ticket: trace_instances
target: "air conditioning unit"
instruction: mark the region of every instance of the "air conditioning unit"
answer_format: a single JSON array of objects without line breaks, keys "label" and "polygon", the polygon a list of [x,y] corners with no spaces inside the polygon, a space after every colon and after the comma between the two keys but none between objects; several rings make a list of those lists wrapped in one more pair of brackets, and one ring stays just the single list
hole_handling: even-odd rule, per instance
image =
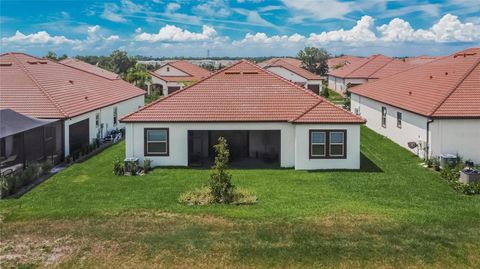
[{"label": "air conditioning unit", "polygon": [[456,166],[457,162],[457,156],[453,154],[440,154],[440,165],[442,168],[448,165],[448,166],[452,167]]}]

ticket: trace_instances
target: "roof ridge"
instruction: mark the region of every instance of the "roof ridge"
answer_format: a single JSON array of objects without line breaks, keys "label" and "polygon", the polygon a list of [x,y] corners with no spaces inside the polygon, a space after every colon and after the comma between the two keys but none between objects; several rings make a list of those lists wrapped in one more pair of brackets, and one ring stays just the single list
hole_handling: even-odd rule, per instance
[{"label": "roof ridge", "polygon": [[369,63],[379,56],[381,55],[379,54],[375,55],[372,55],[374,56],[370,59],[366,58],[368,60],[366,61],[362,64],[348,73],[344,75],[346,76],[345,77],[349,75],[355,71],[356,71],[368,63]]},{"label": "roof ridge", "polygon": [[369,78],[374,75],[374,74],[378,72],[389,64],[393,62],[396,59],[392,58],[391,59],[391,60],[386,63],[378,68],[378,69],[371,73],[368,77]]},{"label": "roof ridge", "polygon": [[242,62],[244,60],[241,60],[236,63],[230,66],[227,66],[210,74],[209,76],[205,77],[197,82],[182,89],[176,91],[170,94],[152,102],[151,103],[144,106],[139,109],[128,114],[124,116],[119,120],[122,121],[126,119],[130,116],[138,112],[145,110],[145,109],[163,101],[184,91],[196,85],[213,76],[230,68]]},{"label": "roof ridge", "polygon": [[[69,116],[57,102],[53,100],[53,99],[34,77],[33,77],[23,64],[16,56],[15,54],[12,54],[13,58],[16,60],[20,67],[34,84],[38,87],[41,91],[54,105],[59,111],[62,114],[66,117],[70,117]],[[37,59],[41,59],[40,58],[23,53],[23,54]],[[51,62],[51,61],[47,59],[43,59],[46,60]]]},{"label": "roof ridge", "polygon": [[438,104],[438,105],[435,106],[433,110],[429,115],[430,116],[432,116],[445,102],[458,88],[463,81],[474,71],[476,67],[480,65],[480,57],[478,57],[477,60],[468,70],[459,80],[454,86]]},{"label": "roof ridge", "polygon": [[[172,64],[175,63],[176,63],[181,61],[186,62],[190,64],[191,64],[191,63],[185,60],[174,60],[176,61],[168,62],[163,66],[168,65],[169,65],[189,75],[193,77],[194,77],[194,75],[188,72],[177,67]],[[159,70],[161,68],[160,66]]]},{"label": "roof ridge", "polygon": [[289,122],[294,122],[300,118],[305,115],[320,104],[321,102],[322,104],[322,100],[319,100],[319,101],[312,105],[310,108],[306,109],[306,110],[296,117],[288,121]]}]

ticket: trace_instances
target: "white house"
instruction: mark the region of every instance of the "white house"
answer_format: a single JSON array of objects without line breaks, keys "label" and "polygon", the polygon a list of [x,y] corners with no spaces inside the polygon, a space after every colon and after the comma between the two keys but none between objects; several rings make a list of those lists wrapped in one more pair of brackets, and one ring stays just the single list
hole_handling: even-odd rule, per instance
[{"label": "white house", "polygon": [[126,125],[126,156],[142,159],[150,158],[154,166],[209,166],[214,158],[213,146],[221,135],[227,139],[231,155],[231,162],[233,166],[264,167],[294,167],[298,169],[360,169],[360,125],[365,122],[362,118],[336,106],[310,91],[247,61],[241,61],[191,86],[160,99],[121,119]]},{"label": "white house", "polygon": [[302,62],[300,60],[292,58],[273,58],[269,60],[258,64],[263,68],[280,76],[296,84],[306,88],[312,91],[317,94],[319,94],[320,90],[323,80],[321,76],[315,74],[308,71],[301,67]]},{"label": "white house", "polygon": [[480,48],[471,48],[436,60],[398,74],[370,83],[356,87],[351,89],[351,110],[368,120],[366,126],[372,129],[422,157],[438,156],[442,154],[456,154],[480,164]]},{"label": "white house", "polygon": [[165,96],[178,90],[190,84],[200,80],[210,75],[211,72],[187,61],[181,60],[170,62],[165,64],[158,69],[154,71],[149,72],[152,77],[152,82],[148,84],[147,91],[149,95],[152,91],[157,91],[161,95]]},{"label": "white house", "polygon": [[80,149],[85,145],[90,143],[96,138],[102,138],[111,130],[124,127],[119,121],[120,118],[136,110],[144,105],[144,91],[118,78],[109,78],[101,74],[86,71],[79,68],[70,66],[45,59],[38,58],[22,53],[7,53],[0,55],[0,108],[7,108],[31,117],[42,119],[59,119],[62,124],[54,131],[59,135],[63,136],[64,155],[69,155]]},{"label": "white house", "polygon": [[395,59],[379,54],[373,55],[367,58],[361,58],[352,63],[337,69],[330,71],[328,75],[328,84],[329,88],[336,91],[341,94],[345,92],[347,88],[363,84],[407,70],[414,67],[415,65],[399,59]]}]

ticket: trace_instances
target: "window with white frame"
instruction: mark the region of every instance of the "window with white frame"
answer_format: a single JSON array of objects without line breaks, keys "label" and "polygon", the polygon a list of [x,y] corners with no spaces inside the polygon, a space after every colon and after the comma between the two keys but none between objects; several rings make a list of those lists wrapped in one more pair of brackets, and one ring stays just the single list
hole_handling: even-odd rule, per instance
[{"label": "window with white frame", "polygon": [[329,132],[329,156],[334,157],[343,157],[345,154],[345,136],[344,138],[345,133],[342,131],[333,131]]},{"label": "window with white frame", "polygon": [[95,125],[97,129],[100,125],[100,115],[101,114],[97,113],[95,115]]},{"label": "window with white frame", "polygon": [[169,156],[169,129],[165,128],[146,128],[144,131],[144,156]]},{"label": "window with white frame", "polygon": [[386,128],[386,121],[387,113],[387,109],[386,107],[382,107],[382,116],[381,121],[382,127]]},{"label": "window with white frame", "polygon": [[401,112],[397,112],[397,126],[398,128],[402,128],[402,114]]},{"label": "window with white frame", "polygon": [[113,112],[113,124],[114,126],[117,125],[118,115],[118,111],[117,107],[114,107]]},{"label": "window with white frame", "polygon": [[325,159],[346,158],[346,130],[310,130],[310,144],[309,155],[310,159]]},{"label": "window with white frame", "polygon": [[325,157],[326,155],[326,132],[322,131],[312,131],[310,134],[310,142],[311,140],[310,147],[310,156],[315,157]]}]

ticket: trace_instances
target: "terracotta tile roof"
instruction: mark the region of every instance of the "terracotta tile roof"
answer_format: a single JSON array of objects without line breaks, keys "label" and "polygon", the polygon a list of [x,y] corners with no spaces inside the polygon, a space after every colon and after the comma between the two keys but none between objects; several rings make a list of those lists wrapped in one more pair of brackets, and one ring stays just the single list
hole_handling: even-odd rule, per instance
[{"label": "terracotta tile roof", "polygon": [[[305,122],[318,123],[364,123],[363,119],[343,109],[338,107],[306,89],[298,86],[248,61],[243,60],[222,70],[191,86],[160,99],[131,114],[124,117],[120,121],[131,122],[256,122],[284,122],[301,123]],[[321,111],[327,112],[322,115]]]},{"label": "terracotta tile roof", "polygon": [[59,63],[82,70],[86,72],[92,73],[110,79],[120,79],[119,75],[115,73],[90,64],[75,58],[66,58],[66,59],[59,61]]},{"label": "terracotta tile roof", "polygon": [[179,61],[169,62],[162,66],[163,67],[169,65],[184,72],[190,76],[163,76],[159,75],[153,71],[149,72],[151,75],[168,82],[193,81],[198,81],[210,75],[212,73],[207,70],[189,62],[184,60],[177,60]]},{"label": "terracotta tile roof", "polygon": [[[290,58],[278,58],[274,60],[269,62],[269,63],[264,65],[263,68],[276,67],[281,67],[286,69],[308,80],[320,80],[323,78],[320,76],[310,72],[299,66],[292,64],[285,60]],[[292,59],[298,61],[300,60]]]},{"label": "terracotta tile roof", "polygon": [[425,116],[434,117],[480,117],[480,48],[471,48],[466,50],[444,57],[391,76],[376,81],[351,88],[351,92],[363,96]]},{"label": "terracotta tile roof", "polygon": [[359,60],[356,62],[337,69],[330,72],[329,75],[342,78],[355,78],[376,79],[385,77],[408,69],[414,67],[414,65],[409,64],[401,60],[395,59],[380,54],[374,55],[364,59]]},{"label": "terracotta tile roof", "polygon": [[329,68],[333,68],[338,65],[341,64],[350,64],[355,63],[365,58],[347,55],[343,55],[343,56],[332,58],[328,60],[328,64]]},{"label": "terracotta tile roof", "polygon": [[405,58],[405,60],[406,62],[411,64],[418,65],[424,64],[435,60],[440,58],[444,56],[419,56],[417,57],[413,57]]},{"label": "terracotta tile roof", "polygon": [[68,118],[145,94],[144,91],[120,79],[113,80],[48,60],[38,58],[22,53],[7,53],[0,55],[0,108],[9,108],[26,115],[39,118]]},{"label": "terracotta tile roof", "polygon": [[264,67],[271,64],[279,59],[280,59],[292,65],[299,67],[301,67],[302,63],[302,61],[298,59],[294,58],[285,57],[281,58],[272,58],[268,60],[258,63],[259,66]]}]

